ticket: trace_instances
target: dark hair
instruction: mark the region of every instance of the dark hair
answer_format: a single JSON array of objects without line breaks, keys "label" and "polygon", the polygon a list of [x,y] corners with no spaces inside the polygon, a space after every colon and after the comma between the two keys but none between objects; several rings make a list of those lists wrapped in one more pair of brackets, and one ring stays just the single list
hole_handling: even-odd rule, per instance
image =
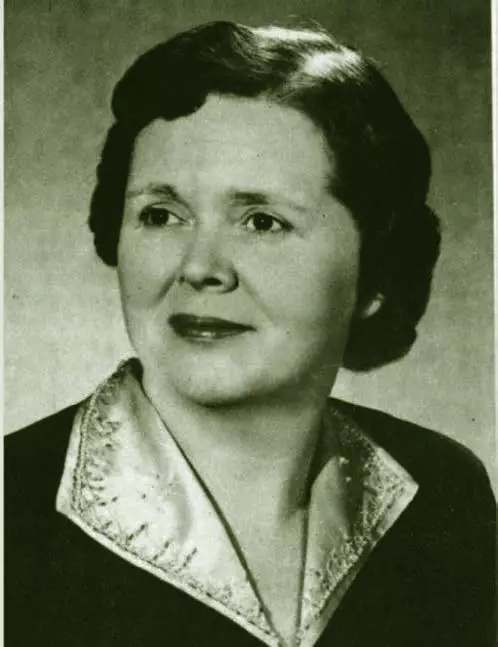
[{"label": "dark hair", "polygon": [[[404,356],[416,340],[416,326],[427,306],[433,269],[439,253],[440,234],[437,218],[426,203],[431,170],[429,151],[424,139],[375,65],[355,50],[338,43],[328,34],[317,29],[288,30],[276,27],[254,28],[228,22],[214,22],[186,31],[155,47],[137,59],[116,86],[112,100],[115,122],[109,129],[97,173],[98,181],[92,198],[89,225],[93,233],[97,253],[107,265],[116,265],[125,189],[136,135],[155,118],[171,120],[197,111],[212,92],[243,97],[265,97],[277,103],[296,108],[309,117],[325,135],[335,164],[330,190],[351,212],[361,234],[360,270],[357,313],[353,318],[343,365],[354,370],[369,370]],[[361,306],[366,304],[376,295],[380,296],[381,307],[369,316],[361,316]]]}]

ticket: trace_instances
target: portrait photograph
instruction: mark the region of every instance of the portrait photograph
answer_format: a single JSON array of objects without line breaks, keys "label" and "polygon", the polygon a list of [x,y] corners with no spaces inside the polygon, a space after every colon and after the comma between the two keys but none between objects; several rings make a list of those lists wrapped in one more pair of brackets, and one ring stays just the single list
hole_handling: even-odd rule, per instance
[{"label": "portrait photograph", "polygon": [[275,2],[223,0],[5,0],[4,11],[4,611],[5,647],[130,647],[161,644],[173,647],[493,647],[496,643],[496,498],[497,494],[493,182],[492,3],[484,0],[291,0]]}]

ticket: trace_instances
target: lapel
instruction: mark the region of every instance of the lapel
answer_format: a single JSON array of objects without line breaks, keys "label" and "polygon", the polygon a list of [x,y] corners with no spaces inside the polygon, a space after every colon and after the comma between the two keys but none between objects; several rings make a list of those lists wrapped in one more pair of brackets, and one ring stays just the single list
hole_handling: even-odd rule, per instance
[{"label": "lapel", "polygon": [[[142,390],[131,361],[127,361],[80,406],[73,427],[56,504],[57,509],[99,543],[137,567],[143,569],[224,615],[270,647],[276,647],[282,644],[267,615],[223,522],[171,433],[166,428]],[[352,421],[337,410],[331,401],[324,425],[322,467],[312,486],[310,504],[299,630],[294,643],[300,647],[310,647],[315,644],[372,550],[415,496],[418,487],[406,471]],[[146,441],[151,430],[160,432],[168,464],[160,471]],[[340,431],[340,456],[332,447],[332,429]],[[346,503],[346,524],[343,520],[341,501]]]}]

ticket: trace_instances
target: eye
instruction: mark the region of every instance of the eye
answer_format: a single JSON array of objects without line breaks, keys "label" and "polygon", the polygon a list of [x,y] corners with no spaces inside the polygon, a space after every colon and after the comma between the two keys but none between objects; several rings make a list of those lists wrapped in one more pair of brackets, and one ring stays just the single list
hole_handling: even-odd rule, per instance
[{"label": "eye", "polygon": [[139,220],[147,227],[153,227],[158,228],[177,225],[183,223],[182,219],[166,208],[161,206],[150,205],[144,208],[140,213]]},{"label": "eye", "polygon": [[246,225],[249,230],[258,233],[277,233],[283,231],[287,231],[291,229],[291,226],[287,223],[265,212],[262,211],[251,214],[246,220]]}]

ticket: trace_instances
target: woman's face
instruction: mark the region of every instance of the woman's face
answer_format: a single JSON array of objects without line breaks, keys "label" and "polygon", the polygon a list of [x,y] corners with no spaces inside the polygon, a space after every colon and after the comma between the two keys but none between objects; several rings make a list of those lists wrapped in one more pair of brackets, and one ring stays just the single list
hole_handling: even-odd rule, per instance
[{"label": "woman's face", "polygon": [[327,192],[332,167],[322,135],[308,118],[293,109],[260,100],[212,95],[196,113],[170,122],[156,119],[137,136],[128,183],[118,254],[118,270],[123,308],[130,339],[142,363],[145,381],[203,404],[232,403],[250,398],[302,393],[328,394],[341,361],[355,304],[359,254],[359,235],[349,211]]}]

